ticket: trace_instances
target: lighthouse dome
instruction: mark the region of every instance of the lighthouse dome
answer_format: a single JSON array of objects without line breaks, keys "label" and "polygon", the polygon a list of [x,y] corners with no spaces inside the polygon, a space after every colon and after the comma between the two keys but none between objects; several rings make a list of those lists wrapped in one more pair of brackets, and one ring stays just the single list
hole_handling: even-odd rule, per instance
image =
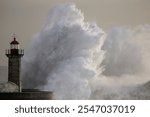
[{"label": "lighthouse dome", "polygon": [[20,44],[18,43],[20,42],[16,41],[16,37],[14,37],[14,40],[9,44]]}]

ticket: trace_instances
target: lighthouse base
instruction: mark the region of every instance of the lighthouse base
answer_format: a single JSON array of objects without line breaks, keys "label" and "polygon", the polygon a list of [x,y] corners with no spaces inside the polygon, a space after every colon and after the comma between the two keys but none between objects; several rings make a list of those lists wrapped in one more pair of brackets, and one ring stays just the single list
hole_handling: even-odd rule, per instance
[{"label": "lighthouse base", "polygon": [[0,93],[0,100],[52,100],[53,99],[52,96],[52,92],[44,91],[36,91],[31,89],[27,89],[22,92],[12,92],[10,93],[6,92]]}]

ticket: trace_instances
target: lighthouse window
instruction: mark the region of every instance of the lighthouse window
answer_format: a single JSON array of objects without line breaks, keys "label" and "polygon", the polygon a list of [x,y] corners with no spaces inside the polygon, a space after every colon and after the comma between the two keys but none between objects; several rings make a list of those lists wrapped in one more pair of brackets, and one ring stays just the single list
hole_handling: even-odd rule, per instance
[{"label": "lighthouse window", "polygon": [[12,44],[11,47],[11,49],[19,49],[19,45],[15,44]]},{"label": "lighthouse window", "polygon": [[14,45],[11,45],[11,49],[14,49]]}]

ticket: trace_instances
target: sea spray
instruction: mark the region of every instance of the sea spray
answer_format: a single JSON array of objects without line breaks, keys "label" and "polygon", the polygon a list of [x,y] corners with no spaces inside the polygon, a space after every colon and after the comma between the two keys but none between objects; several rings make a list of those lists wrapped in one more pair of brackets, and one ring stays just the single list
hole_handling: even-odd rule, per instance
[{"label": "sea spray", "polygon": [[150,68],[149,70],[150,65],[148,61],[149,61],[150,57],[150,49],[148,45],[150,44],[150,26],[148,25],[143,25],[132,28],[124,26],[120,27],[115,27],[111,29],[108,33],[103,46],[102,45],[102,49],[106,51],[105,56],[105,58],[102,63],[105,69],[103,73],[95,80],[91,82],[92,90],[91,99],[150,99],[150,81]]},{"label": "sea spray", "polygon": [[74,4],[62,4],[52,8],[49,13],[47,22],[42,29],[36,36],[33,40],[29,48],[25,51],[25,55],[23,59],[22,75],[23,79],[23,86],[26,88],[37,88],[43,90],[53,91],[55,99],[150,99],[150,91],[149,93],[150,86],[148,81],[150,80],[150,66],[149,62],[150,58],[150,47],[149,49],[150,41],[150,25],[144,25],[138,26],[134,28],[126,27],[120,27],[112,28],[107,34],[94,23],[89,23],[84,21],[84,17],[80,10],[76,8]]},{"label": "sea spray", "polygon": [[105,33],[94,23],[89,23],[84,21],[84,17],[80,10],[76,8],[74,4],[62,4],[64,5],[59,5],[51,9],[49,13],[48,20],[46,24],[41,31],[37,35],[33,41],[30,48],[26,50],[25,55],[23,61],[23,79],[24,87],[29,88],[39,88],[40,90],[44,90],[53,91],[55,99],[89,99],[91,93],[91,89],[89,85],[89,79],[92,79],[102,72],[102,68],[100,65],[104,57],[104,51],[100,49],[103,44]]}]

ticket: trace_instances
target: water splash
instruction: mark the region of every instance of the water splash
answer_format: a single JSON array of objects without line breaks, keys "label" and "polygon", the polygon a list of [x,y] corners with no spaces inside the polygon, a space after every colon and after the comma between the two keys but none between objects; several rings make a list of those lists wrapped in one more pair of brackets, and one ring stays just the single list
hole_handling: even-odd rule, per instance
[{"label": "water splash", "polygon": [[97,76],[103,71],[100,65],[103,59],[103,54],[105,53],[101,49],[102,43],[103,45],[104,38],[103,38],[105,34],[96,24],[92,24],[84,21],[84,17],[80,10],[76,8],[73,4],[67,4],[63,5],[59,5],[51,9],[49,15],[48,20],[46,24],[33,41],[30,48],[26,51],[23,64],[23,80],[25,87],[30,88],[39,88],[42,90],[48,90],[53,91],[56,99],[87,99],[90,97],[91,91],[89,84],[89,80]]},{"label": "water splash", "polygon": [[52,8],[49,13],[47,22],[44,26],[42,30],[37,34],[32,43],[30,47],[26,50],[25,55],[23,61],[23,75],[22,73],[23,79],[24,87],[29,88],[38,88],[44,90],[53,91],[56,99],[145,99],[150,98],[149,91],[149,85],[143,85],[150,80],[149,60],[150,56],[149,52],[150,50],[149,46],[150,44],[149,38],[150,38],[150,25],[139,26],[135,28],[125,27],[120,27],[114,28],[107,34],[94,23],[89,23],[84,21],[84,17],[80,10],[76,8],[74,4],[62,4]]}]

